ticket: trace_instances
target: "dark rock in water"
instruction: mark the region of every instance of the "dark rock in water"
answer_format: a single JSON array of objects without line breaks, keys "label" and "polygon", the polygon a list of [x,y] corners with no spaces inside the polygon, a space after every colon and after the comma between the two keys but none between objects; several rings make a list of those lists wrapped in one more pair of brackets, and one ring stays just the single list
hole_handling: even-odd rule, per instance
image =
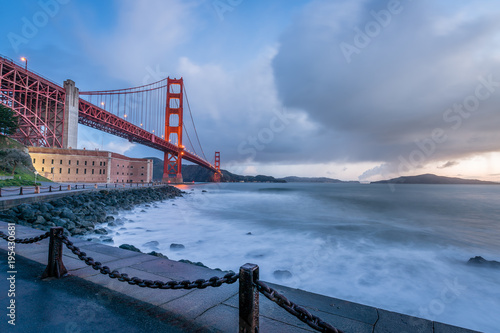
[{"label": "dark rock in water", "polygon": [[107,236],[101,236],[100,239],[102,242],[109,242],[107,243],[113,242],[113,239],[111,237]]},{"label": "dark rock in water", "polygon": [[128,244],[123,244],[119,246],[119,248],[128,250],[136,252],[142,252],[139,249],[132,245]]},{"label": "dark rock in water", "polygon": [[139,212],[143,213],[147,212],[143,209]]},{"label": "dark rock in water", "polygon": [[279,280],[283,280],[292,278],[292,273],[287,270],[277,270],[273,272],[274,277]]},{"label": "dark rock in water", "polygon": [[108,222],[108,227],[114,227],[118,225],[114,222]]},{"label": "dark rock in water", "polygon": [[107,223],[112,222],[116,219],[112,216],[108,216],[105,218],[105,222],[109,222]]},{"label": "dark rock in water", "polygon": [[94,232],[97,234],[102,235],[106,235],[109,233],[103,228],[97,228],[99,229],[95,229]]},{"label": "dark rock in water", "polygon": [[151,252],[150,252],[147,254],[162,258],[167,259],[168,259],[168,257],[164,255],[163,254],[158,252],[153,251]]},{"label": "dark rock in water", "polygon": [[202,190],[202,193],[206,193],[207,191],[206,190]]},{"label": "dark rock in water", "polygon": [[170,245],[170,249],[173,250],[180,250],[185,249],[185,246],[182,244],[177,244],[173,243]]},{"label": "dark rock in water", "polygon": [[115,223],[117,225],[123,225],[125,222],[123,219],[119,218],[117,219],[112,223]]},{"label": "dark rock in water", "polygon": [[499,268],[500,268],[500,262],[492,260],[487,260],[480,256],[475,256],[477,257],[471,258],[469,259],[467,263],[467,264],[474,265],[479,265],[484,267]]},{"label": "dark rock in water", "polygon": [[246,235],[252,235],[252,233],[251,232],[247,232]]},{"label": "dark rock in water", "polygon": [[157,247],[159,246],[159,242],[155,241],[150,241],[142,245],[145,247]]}]

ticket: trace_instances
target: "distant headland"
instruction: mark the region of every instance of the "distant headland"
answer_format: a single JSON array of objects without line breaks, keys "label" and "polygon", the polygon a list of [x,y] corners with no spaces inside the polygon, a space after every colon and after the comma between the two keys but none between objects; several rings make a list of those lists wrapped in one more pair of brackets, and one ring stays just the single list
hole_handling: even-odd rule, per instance
[{"label": "distant headland", "polygon": [[500,185],[500,183],[488,181],[484,181],[473,179],[465,179],[453,177],[438,176],[433,174],[421,174],[423,175],[411,176],[407,176],[395,178],[391,179],[372,182],[369,184],[457,184],[480,185]]}]

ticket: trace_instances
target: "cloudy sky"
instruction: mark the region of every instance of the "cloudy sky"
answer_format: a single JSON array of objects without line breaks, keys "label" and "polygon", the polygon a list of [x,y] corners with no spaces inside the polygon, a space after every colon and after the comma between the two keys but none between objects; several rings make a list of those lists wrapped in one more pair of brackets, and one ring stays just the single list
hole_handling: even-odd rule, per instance
[{"label": "cloudy sky", "polygon": [[[216,150],[221,152],[223,169],[242,174],[321,176],[349,180],[374,180],[428,172],[442,175],[500,181],[500,3],[486,0],[468,1],[400,0],[294,0],[108,0],[17,0],[3,3],[0,42],[0,54],[16,60],[23,56],[28,58],[30,68],[59,83],[72,78],[81,91],[125,88],[154,82],[165,77],[183,77],[203,149],[210,160]],[[135,157],[162,156],[160,152],[79,126],[79,147],[107,149]]]}]

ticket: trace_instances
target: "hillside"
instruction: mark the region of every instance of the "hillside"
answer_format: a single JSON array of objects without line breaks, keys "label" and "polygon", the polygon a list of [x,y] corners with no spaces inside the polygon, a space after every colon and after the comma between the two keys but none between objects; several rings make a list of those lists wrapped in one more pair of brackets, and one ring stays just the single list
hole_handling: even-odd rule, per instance
[{"label": "hillside", "polygon": [[453,177],[449,177],[439,176],[432,174],[422,174],[424,175],[410,176],[400,177],[387,180],[372,182],[369,184],[388,184],[386,183],[395,184],[452,184],[491,185],[500,185],[500,183],[470,179],[465,179]]},{"label": "hillside", "polygon": [[[213,173],[207,169],[197,165],[183,165],[182,170],[183,180],[186,182],[211,182],[213,177]],[[221,170],[223,175],[222,181],[227,182],[279,182],[283,183],[287,181],[274,178],[275,177],[261,175],[255,176],[244,176],[231,173],[225,170]],[[161,181],[163,174],[163,160],[153,157],[144,157],[153,160],[153,180],[157,181]]]},{"label": "hillside", "polygon": [[[15,140],[3,135],[0,135],[0,176],[9,176],[13,175],[15,179],[0,180],[0,187],[9,186],[15,186],[34,185],[35,172],[35,168],[33,167],[31,158],[26,147]],[[37,180],[42,181],[50,181],[43,177],[38,176]]]},{"label": "hillside", "polygon": [[343,181],[338,179],[334,179],[325,177],[306,177],[288,176],[290,177],[285,177],[280,179],[287,181],[285,182],[299,182],[318,183],[360,183],[357,181]]}]

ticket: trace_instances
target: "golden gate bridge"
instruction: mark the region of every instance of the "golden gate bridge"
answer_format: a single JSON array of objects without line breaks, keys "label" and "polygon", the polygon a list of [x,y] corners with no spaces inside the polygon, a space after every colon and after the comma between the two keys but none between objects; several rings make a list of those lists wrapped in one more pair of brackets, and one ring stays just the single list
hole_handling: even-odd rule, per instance
[{"label": "golden gate bridge", "polygon": [[[201,146],[192,114],[183,79],[174,79],[169,77],[154,83],[131,88],[113,90],[80,92],[72,80],[66,80],[63,87],[5,57],[0,56],[0,103],[12,109],[19,118],[19,129],[12,137],[26,145],[32,146],[62,148],[76,148],[78,123],[91,127],[164,152],[164,167],[163,182],[182,183],[182,160],[186,160],[204,167],[214,172],[214,181],[220,181],[220,152],[215,152],[213,164],[208,161]],[[192,141],[184,122],[184,105],[186,105],[195,135]],[[184,135],[192,150],[187,149],[183,144]],[[197,144],[200,150],[200,156],[196,151],[193,141]]]}]

